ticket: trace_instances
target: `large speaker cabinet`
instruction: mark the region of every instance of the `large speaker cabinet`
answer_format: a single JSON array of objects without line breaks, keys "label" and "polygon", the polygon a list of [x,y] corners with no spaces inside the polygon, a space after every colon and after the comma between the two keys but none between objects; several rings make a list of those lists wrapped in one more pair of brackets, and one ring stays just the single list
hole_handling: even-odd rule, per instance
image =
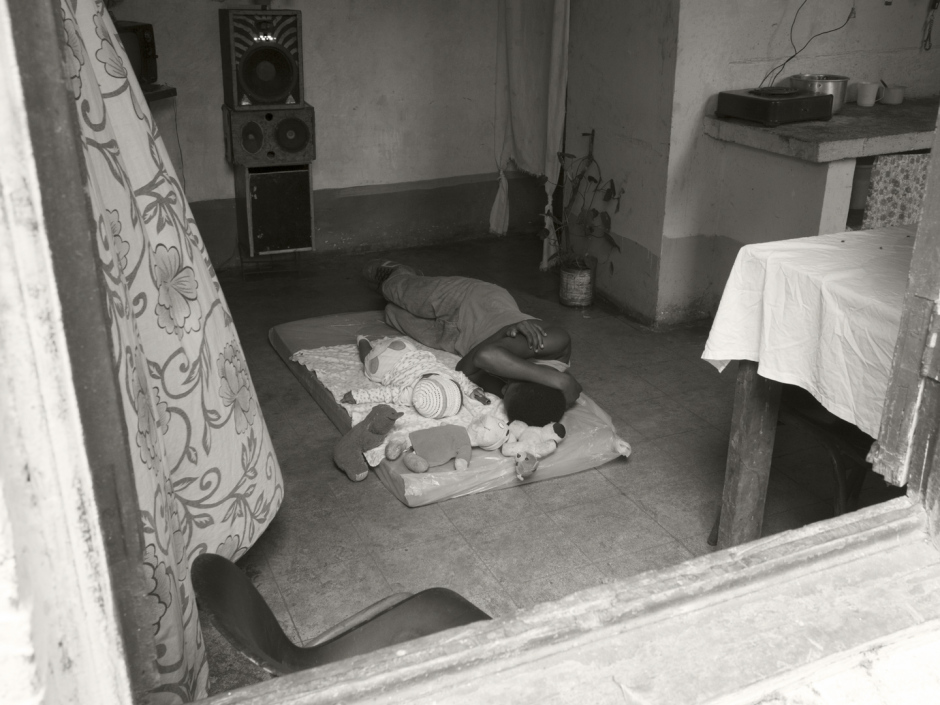
[{"label": "large speaker cabinet", "polygon": [[234,110],[252,110],[272,108],[304,107],[301,26],[301,12],[293,10],[269,10],[260,9],[219,9],[224,95],[224,103]]},{"label": "large speaker cabinet", "polygon": [[315,115],[313,106],[306,105],[299,109],[282,109],[235,111],[223,105],[226,158],[231,164],[241,164],[247,166],[273,166],[279,164],[295,164],[313,161],[316,157],[315,138]]},{"label": "large speaker cabinet", "polygon": [[309,164],[270,167],[247,167],[243,165],[236,165],[235,183],[238,237],[242,257],[252,259],[262,256],[301,251],[314,250],[313,229],[313,200]]}]

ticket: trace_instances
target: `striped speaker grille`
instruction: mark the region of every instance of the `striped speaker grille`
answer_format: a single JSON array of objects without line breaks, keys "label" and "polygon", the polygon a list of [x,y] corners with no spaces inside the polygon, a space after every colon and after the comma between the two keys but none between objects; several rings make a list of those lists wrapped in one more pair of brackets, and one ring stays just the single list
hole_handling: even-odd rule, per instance
[{"label": "striped speaker grille", "polygon": [[297,14],[277,14],[260,12],[249,14],[238,13],[232,17],[233,46],[236,60],[240,60],[253,45],[264,42],[273,42],[282,46],[299,65],[301,60],[300,53],[300,41],[298,30]]}]

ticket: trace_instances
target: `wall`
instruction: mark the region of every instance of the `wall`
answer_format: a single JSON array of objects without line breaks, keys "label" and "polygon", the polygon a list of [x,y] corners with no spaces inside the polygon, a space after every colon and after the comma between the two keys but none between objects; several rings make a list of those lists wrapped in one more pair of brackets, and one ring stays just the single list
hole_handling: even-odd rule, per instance
[{"label": "wall", "polygon": [[[316,190],[397,183],[495,172],[493,136],[496,17],[496,0],[273,0],[270,9],[294,9],[302,11],[305,100],[316,108],[317,154],[313,172]],[[157,45],[159,81],[177,87],[177,118],[187,180],[187,197],[192,201],[234,197],[233,171],[224,158],[221,106],[223,102],[218,10],[251,7],[250,3],[179,0],[125,0],[113,8],[114,17],[153,23]]]},{"label": "wall", "polygon": [[[776,185],[774,175],[751,170],[741,152],[747,149],[721,143],[703,135],[703,116],[713,113],[718,91],[756,87],[771,68],[793,54],[788,33],[801,0],[789,0],[771,3],[760,0],[683,0],[680,13],[674,101],[672,109],[669,162],[656,319],[662,325],[713,315],[739,246],[761,240],[760,218],[792,218],[799,234],[799,209],[816,189],[808,183],[803,193],[782,192],[774,213],[752,213],[754,227],[748,230],[720,221],[718,207],[726,197],[725,185],[735,180],[752,184],[752,188],[773,189]],[[881,0],[808,0],[797,18],[794,30],[795,45],[800,48],[812,35],[842,25],[854,5],[857,15],[841,30],[818,37],[783,70],[781,77],[803,72],[847,75],[851,81],[882,79],[907,85],[909,96],[936,95],[940,89],[940,52],[920,50],[921,31],[927,11],[927,0],[895,0],[889,7]],[[728,154],[738,149],[733,161]]]},{"label": "wall", "polygon": [[[356,250],[424,244],[487,234],[489,210],[495,197],[494,115],[497,0],[272,0],[270,9],[296,9],[302,12],[305,99],[316,109],[317,157],[312,167],[317,250]],[[252,8],[248,2],[173,0],[124,0],[113,7],[114,18],[152,23],[157,43],[159,81],[176,87],[175,113],[163,105],[154,108],[171,155],[178,136],[186,193],[215,266],[234,261],[234,169],[225,161],[221,106],[223,97],[218,9]],[[524,203],[524,214],[516,209],[516,222],[528,223],[531,208]],[[360,221],[353,216],[361,211],[371,214]],[[415,214],[428,216],[416,222]]]},{"label": "wall", "polygon": [[625,187],[619,213],[612,213],[612,231],[621,248],[619,252],[596,240],[590,248],[599,258],[597,286],[599,294],[641,320],[652,321],[655,316],[670,144],[670,117],[672,110],[679,14],[679,0],[653,3],[643,0],[572,0],[569,49],[569,78],[566,129],[566,152],[580,156],[586,152],[587,142],[582,133],[596,130],[595,153],[604,175]]}]

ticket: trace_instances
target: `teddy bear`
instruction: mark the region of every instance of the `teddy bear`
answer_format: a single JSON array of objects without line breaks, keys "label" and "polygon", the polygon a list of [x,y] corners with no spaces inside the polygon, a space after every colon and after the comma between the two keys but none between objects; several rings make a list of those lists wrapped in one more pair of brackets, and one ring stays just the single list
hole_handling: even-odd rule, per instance
[{"label": "teddy bear", "polygon": [[566,437],[566,429],[562,423],[550,423],[541,427],[527,426],[524,422],[516,420],[509,424],[510,439],[501,446],[501,453],[506,456],[515,456],[521,452],[528,452],[538,460],[556,451],[557,445]]},{"label": "teddy bear", "polygon": [[510,437],[508,424],[491,414],[482,414],[473,418],[467,427],[450,424],[414,431],[406,436],[401,436],[391,439],[386,446],[386,458],[394,460],[401,456],[406,467],[413,472],[420,473],[426,472],[429,468],[439,466],[453,459],[456,471],[464,471],[468,468],[472,447],[478,447],[490,451],[499,449]]},{"label": "teddy bear", "polygon": [[396,420],[404,414],[397,411],[387,404],[379,404],[370,410],[367,416],[342,437],[335,446],[333,455],[334,463],[345,472],[350,481],[360,481],[366,478],[369,469],[364,457],[363,452],[379,447],[384,441],[386,436],[394,426]]}]

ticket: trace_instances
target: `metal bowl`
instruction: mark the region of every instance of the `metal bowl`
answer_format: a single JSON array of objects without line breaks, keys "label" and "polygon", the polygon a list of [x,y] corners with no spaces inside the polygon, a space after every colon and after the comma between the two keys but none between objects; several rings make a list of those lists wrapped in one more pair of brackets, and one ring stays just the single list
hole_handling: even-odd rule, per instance
[{"label": "metal bowl", "polygon": [[789,77],[790,85],[795,88],[809,91],[816,94],[829,94],[833,95],[832,114],[838,113],[842,108],[845,102],[848,80],[846,76],[823,74],[798,74]]}]

